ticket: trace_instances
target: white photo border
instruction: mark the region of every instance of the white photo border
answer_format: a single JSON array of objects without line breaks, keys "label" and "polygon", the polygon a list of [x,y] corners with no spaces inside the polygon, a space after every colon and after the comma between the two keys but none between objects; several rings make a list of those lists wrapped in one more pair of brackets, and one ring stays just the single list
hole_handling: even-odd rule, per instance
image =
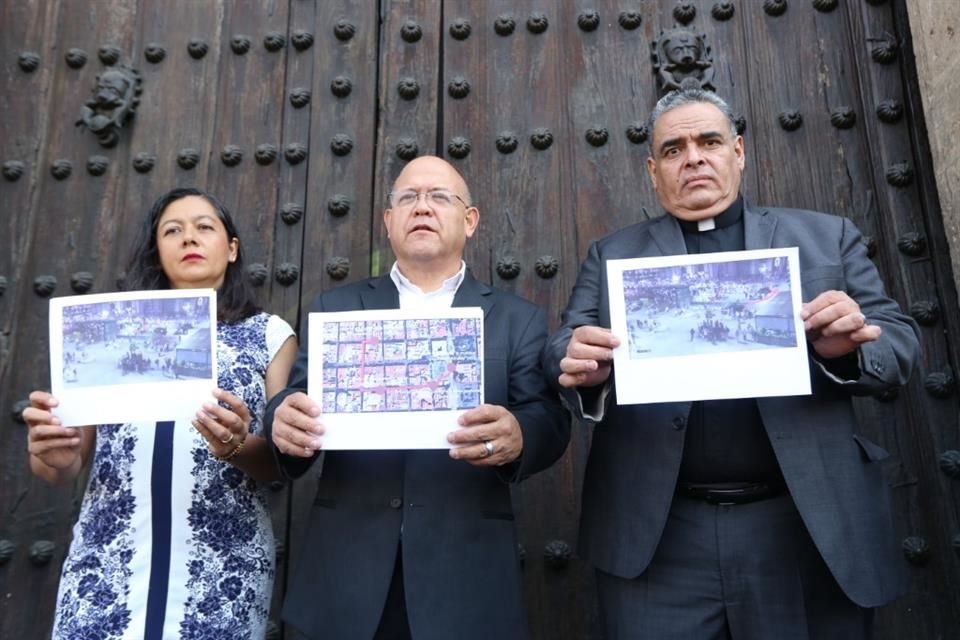
[{"label": "white photo border", "polygon": [[[322,448],[330,450],[450,449],[447,434],[459,428],[457,420],[466,410],[484,403],[484,335],[483,310],[478,307],[452,307],[438,310],[372,310],[341,312],[316,312],[308,314],[308,395],[322,407],[324,406],[325,368],[329,376],[338,369],[326,366],[330,358],[325,352],[324,334],[326,326],[360,322],[369,323],[386,323],[398,321],[422,321],[445,320],[470,321],[475,328],[476,341],[477,386],[477,396],[473,397],[465,408],[418,410],[411,408],[401,411],[379,410],[374,406],[360,412],[324,412],[321,417],[325,430]],[[338,354],[342,343],[337,342]],[[408,360],[403,360],[404,366],[410,364]]]},{"label": "white photo border", "polygon": [[[203,403],[213,400],[212,391],[218,385],[217,338],[217,302],[216,291],[212,289],[178,289],[174,290],[136,291],[51,298],[49,302],[49,329],[51,392],[60,402],[54,413],[65,426],[87,426],[119,423],[191,420]],[[65,308],[117,302],[185,298],[206,298],[208,302],[208,317],[210,332],[211,377],[136,383],[92,385],[69,388],[64,379],[64,345],[63,318]]]},{"label": "white photo border", "polygon": [[[622,342],[614,351],[614,364],[617,404],[636,404],[758,397],[804,395],[811,393],[807,344],[800,313],[802,292],[800,276],[799,251],[798,247],[611,260],[606,262],[611,330]],[[749,350],[720,353],[631,359],[624,286],[624,273],[635,270],[752,260],[765,258],[787,259],[796,346],[753,351]]]}]

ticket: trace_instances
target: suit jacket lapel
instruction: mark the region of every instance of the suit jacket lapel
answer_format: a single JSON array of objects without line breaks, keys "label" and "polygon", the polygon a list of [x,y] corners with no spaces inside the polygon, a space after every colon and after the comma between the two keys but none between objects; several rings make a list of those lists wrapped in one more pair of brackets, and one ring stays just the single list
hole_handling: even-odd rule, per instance
[{"label": "suit jacket lapel", "polygon": [[495,304],[494,302],[491,288],[475,279],[469,269],[467,269],[463,281],[458,289],[453,301],[453,307],[482,307],[485,319]]},{"label": "suit jacket lapel", "polygon": [[760,249],[768,249],[772,247],[776,221],[765,208],[753,208],[744,199],[744,210],[743,215],[745,239],[745,249],[749,250]]},{"label": "suit jacket lapel", "polygon": [[661,255],[667,256],[674,255],[683,255],[687,253],[686,246],[681,228],[676,219],[671,214],[664,214],[649,224],[647,228]]},{"label": "suit jacket lapel", "polygon": [[399,295],[396,287],[389,275],[389,274],[371,280],[367,283],[369,288],[362,290],[360,294],[362,306],[363,310],[374,309],[378,310],[389,309],[399,309]]}]

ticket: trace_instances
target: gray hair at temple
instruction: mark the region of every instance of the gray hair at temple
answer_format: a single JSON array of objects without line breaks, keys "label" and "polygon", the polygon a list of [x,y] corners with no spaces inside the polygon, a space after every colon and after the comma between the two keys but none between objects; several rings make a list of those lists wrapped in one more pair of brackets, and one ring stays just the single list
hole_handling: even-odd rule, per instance
[{"label": "gray hair at temple", "polygon": [[653,132],[658,119],[666,113],[676,108],[690,104],[701,103],[711,104],[720,110],[729,124],[731,136],[735,138],[738,134],[734,115],[729,105],[713,92],[697,87],[682,87],[682,88],[668,93],[659,99],[650,115],[648,123],[649,131],[649,143],[651,156],[655,153]]}]

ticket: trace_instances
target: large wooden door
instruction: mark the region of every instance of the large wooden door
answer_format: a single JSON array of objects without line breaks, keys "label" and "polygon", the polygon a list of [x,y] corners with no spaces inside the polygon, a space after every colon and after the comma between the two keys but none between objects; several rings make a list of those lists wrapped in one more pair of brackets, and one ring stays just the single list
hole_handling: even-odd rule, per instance
[{"label": "large wooden door", "polygon": [[[393,258],[379,219],[389,185],[408,159],[429,152],[447,157],[463,171],[481,211],[481,230],[468,249],[468,261],[477,277],[543,304],[555,324],[590,240],[647,216],[661,215],[645,172],[647,116],[658,95],[658,77],[666,64],[662,32],[681,26],[700,39],[699,70],[741,115],[747,150],[746,195],[752,202],[819,209],[850,217],[861,227],[890,292],[923,326],[923,357],[912,383],[895,396],[858,403],[865,433],[892,451],[887,467],[911,582],[910,593],[878,614],[878,638],[950,638],[960,624],[960,506],[956,384],[958,313],[913,70],[909,32],[903,0],[628,1],[446,0],[255,0],[219,1],[107,0],[91,3],[36,0],[0,3],[0,401],[7,417],[0,428],[0,638],[41,638],[49,634],[58,576],[82,486],[48,488],[28,474],[21,410],[29,390],[48,386],[46,323],[49,296],[114,290],[122,275],[127,248],[152,199],[174,185],[198,185],[217,193],[238,218],[250,271],[263,305],[294,323],[317,291],[388,270]],[[578,425],[566,456],[556,466],[515,489],[531,619],[537,639],[600,638],[590,569],[576,552],[580,483],[591,433]],[[120,130],[117,145],[105,149],[91,132],[74,126],[101,73],[122,65],[137,70],[143,82],[135,117]],[[283,568],[305,552],[300,535],[313,479],[271,487]],[[277,604],[286,578],[282,568],[277,583]]]}]

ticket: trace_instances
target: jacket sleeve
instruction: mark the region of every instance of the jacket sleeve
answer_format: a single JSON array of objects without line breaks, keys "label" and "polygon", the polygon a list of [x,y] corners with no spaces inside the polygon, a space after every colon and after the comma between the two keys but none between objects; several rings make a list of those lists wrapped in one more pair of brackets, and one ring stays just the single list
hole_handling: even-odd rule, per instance
[{"label": "jacket sleeve", "polygon": [[[600,309],[604,297],[602,289],[605,285],[602,272],[603,266],[597,243],[593,242],[582,265],[576,282],[567,305],[561,316],[561,325],[557,332],[549,339],[542,353],[542,363],[549,385],[559,393],[564,405],[580,420],[594,420],[599,419],[597,415],[585,415],[585,402],[589,405],[599,397],[602,403],[611,395],[604,389],[598,388],[599,394],[589,391],[581,392],[577,390],[560,387],[558,379],[561,374],[560,363],[565,354],[574,329],[581,326],[600,326]],[[603,407],[598,408],[588,406],[586,414],[603,414]]]},{"label": "jacket sleeve", "polygon": [[570,418],[547,383],[540,362],[540,355],[547,337],[547,325],[544,311],[538,307],[533,307],[521,329],[512,340],[508,374],[508,408],[518,421],[523,435],[523,452],[518,460],[500,470],[502,479],[509,481],[518,481],[548,467],[561,457],[569,443],[570,433]]},{"label": "jacket sleeve", "polygon": [[[308,312],[301,321],[300,344],[298,355],[290,374],[286,388],[274,396],[269,402],[266,407],[263,419],[263,425],[267,441],[276,462],[284,477],[293,480],[304,474],[321,454],[317,451],[311,458],[302,458],[286,455],[279,451],[272,439],[272,430],[275,411],[287,396],[297,392],[307,393],[308,383],[307,374],[308,334]],[[311,305],[310,312],[317,312],[322,311],[322,301],[319,295]]]},{"label": "jacket sleeve", "polygon": [[[840,247],[846,293],[858,303],[868,323],[880,327],[882,332],[877,340],[862,344],[859,349],[860,376],[842,386],[853,395],[875,395],[895,386],[904,385],[909,379],[919,354],[919,332],[915,321],[900,310],[899,305],[886,294],[882,280],[874,264],[869,258],[859,232],[851,221],[844,219],[840,241]],[[827,375],[821,370],[820,375]]]}]

